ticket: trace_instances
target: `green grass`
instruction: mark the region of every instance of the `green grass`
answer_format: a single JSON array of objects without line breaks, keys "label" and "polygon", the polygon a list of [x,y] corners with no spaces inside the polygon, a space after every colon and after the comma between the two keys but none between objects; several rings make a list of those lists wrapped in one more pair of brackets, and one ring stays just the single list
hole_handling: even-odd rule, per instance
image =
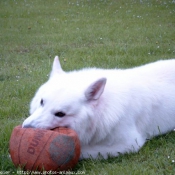
[{"label": "green grass", "polygon": [[[13,127],[21,123],[28,115],[29,103],[35,92],[38,87],[47,80],[54,56],[59,54],[63,69],[68,71],[85,67],[92,67],[115,68],[113,67],[126,68],[133,67],[157,60],[175,58],[175,1],[169,0],[142,0],[142,4],[139,0],[128,0],[124,1],[110,0],[54,0],[50,1],[46,0],[1,0],[0,5],[0,106],[0,173],[10,170],[10,174],[20,174],[14,166],[8,156],[8,146],[9,140]],[[175,152],[174,148],[175,142],[175,133],[173,132],[163,136],[158,137],[150,141],[136,154],[128,154],[106,160],[86,160],[79,162],[74,171],[81,172],[82,170],[86,174],[120,174],[146,175],[159,174],[175,174]]]}]

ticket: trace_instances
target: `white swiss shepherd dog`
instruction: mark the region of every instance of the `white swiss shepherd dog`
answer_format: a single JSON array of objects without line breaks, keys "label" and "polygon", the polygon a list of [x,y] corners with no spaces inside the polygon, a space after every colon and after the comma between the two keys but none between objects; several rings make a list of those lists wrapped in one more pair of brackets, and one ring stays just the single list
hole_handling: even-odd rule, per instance
[{"label": "white swiss shepherd dog", "polygon": [[60,126],[70,128],[76,131],[79,137],[81,144],[81,158],[98,158],[100,153],[105,159],[109,156],[116,156],[121,153],[136,152],[142,147],[147,140],[155,136],[169,132],[175,128],[175,59],[160,61],[134,68],[126,69],[109,69],[109,70],[94,68],[86,68],[65,73],[62,69],[57,55],[54,60],[52,70],[48,81],[39,88],[31,102],[30,111],[30,115],[23,123],[22,127],[27,128],[31,127],[35,128],[52,129]]}]

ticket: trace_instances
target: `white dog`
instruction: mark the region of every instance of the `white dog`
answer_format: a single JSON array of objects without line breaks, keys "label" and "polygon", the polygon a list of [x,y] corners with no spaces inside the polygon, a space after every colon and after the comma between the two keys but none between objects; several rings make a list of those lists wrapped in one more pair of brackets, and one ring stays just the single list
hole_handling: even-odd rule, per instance
[{"label": "white dog", "polygon": [[49,80],[39,88],[31,103],[30,116],[24,121],[23,126],[25,128],[29,127],[51,129],[61,126],[71,128],[77,132],[81,143],[81,158],[88,158],[90,157],[97,158],[99,153],[105,158],[108,158],[108,155],[116,156],[120,153],[135,152],[141,148],[147,140],[157,135],[167,133],[175,128],[175,59],[163,61],[159,61],[139,67],[125,70],[119,69],[113,69],[109,70],[93,68],[88,68],[77,71],[65,72],[62,69],[57,56],[56,55],[53,65]]}]

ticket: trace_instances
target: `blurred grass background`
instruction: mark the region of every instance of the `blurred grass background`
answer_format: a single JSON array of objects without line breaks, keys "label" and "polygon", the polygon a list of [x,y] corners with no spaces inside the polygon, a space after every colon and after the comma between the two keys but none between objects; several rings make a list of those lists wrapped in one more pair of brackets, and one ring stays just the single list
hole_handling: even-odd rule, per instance
[{"label": "blurred grass background", "polygon": [[[54,56],[58,54],[64,70],[68,71],[85,67],[120,68],[127,68],[136,66],[162,59],[168,59],[175,58],[175,0],[128,0],[124,1],[108,0],[36,0],[1,0],[0,3],[0,128],[0,172],[7,171],[11,174],[19,174],[9,158],[8,153],[8,146],[9,140],[13,127],[21,123],[28,115],[29,103],[35,92],[38,87],[47,80],[50,71]],[[138,153],[134,154],[122,155],[116,158],[111,158],[107,160],[85,160],[80,162],[73,171],[83,171],[87,174],[121,174],[175,174],[175,154],[174,150],[175,138],[174,132],[158,137],[148,142]]]}]

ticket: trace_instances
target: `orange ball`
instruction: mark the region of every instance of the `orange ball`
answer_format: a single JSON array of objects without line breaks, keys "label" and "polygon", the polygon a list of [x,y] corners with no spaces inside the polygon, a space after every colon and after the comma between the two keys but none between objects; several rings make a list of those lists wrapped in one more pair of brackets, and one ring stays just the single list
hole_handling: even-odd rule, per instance
[{"label": "orange ball", "polygon": [[9,147],[10,147],[10,152],[11,158],[15,166],[19,166],[25,170],[36,171],[50,171],[69,170],[73,168],[77,163],[79,159],[80,155],[80,142],[76,133],[73,129],[65,128],[60,127],[53,130],[49,130],[33,128],[22,128],[20,124],[14,128],[11,135]]}]

